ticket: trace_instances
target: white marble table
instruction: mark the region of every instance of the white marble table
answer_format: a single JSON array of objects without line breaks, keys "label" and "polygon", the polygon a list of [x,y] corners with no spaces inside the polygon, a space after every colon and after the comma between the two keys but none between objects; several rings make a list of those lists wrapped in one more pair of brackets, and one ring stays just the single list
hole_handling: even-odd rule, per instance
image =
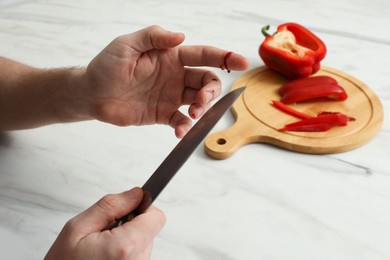
[{"label": "white marble table", "polygon": [[[184,259],[188,260],[211,259],[235,260],[242,259],[317,259],[362,259],[373,260],[390,259],[390,120],[386,117],[390,107],[390,2],[386,0],[312,1],[253,0],[233,1],[196,1],[148,0],[142,1],[104,0],[0,0],[0,54],[40,67],[84,66],[114,37],[154,24],[186,34],[185,44],[204,44],[213,45],[243,54],[251,61],[251,69],[263,65],[257,54],[258,47],[263,38],[259,31],[264,24],[276,25],[290,21],[301,23],[316,32],[328,45],[328,53],[322,64],[349,73],[364,82],[380,97],[385,113],[385,120],[379,133],[370,143],[346,153],[327,155],[309,155],[294,153],[263,144],[247,145],[227,160],[215,160],[207,157],[201,145],[154,204],[166,211],[168,223],[155,242],[153,259]],[[0,146],[0,259],[41,259],[66,221],[107,193],[115,193],[142,184],[178,142],[170,128],[165,126],[132,127],[120,128],[97,122],[84,122],[71,124],[55,125],[32,130],[12,132],[2,136]],[[243,72],[229,73],[215,69],[224,83],[223,93],[227,93],[234,82]],[[235,120],[228,112],[212,131],[228,128]]]}]

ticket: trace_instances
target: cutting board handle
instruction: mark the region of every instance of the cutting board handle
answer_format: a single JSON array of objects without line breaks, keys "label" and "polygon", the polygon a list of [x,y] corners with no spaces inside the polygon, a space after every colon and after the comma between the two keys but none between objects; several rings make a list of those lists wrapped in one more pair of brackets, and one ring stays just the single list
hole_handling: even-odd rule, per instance
[{"label": "cutting board handle", "polygon": [[225,159],[229,157],[233,154],[242,146],[252,142],[251,134],[248,134],[248,131],[246,131],[244,136],[242,129],[246,127],[245,122],[240,122],[236,121],[230,128],[217,132],[211,134],[206,137],[204,145],[205,145],[205,150],[208,155],[213,158],[218,159]]}]

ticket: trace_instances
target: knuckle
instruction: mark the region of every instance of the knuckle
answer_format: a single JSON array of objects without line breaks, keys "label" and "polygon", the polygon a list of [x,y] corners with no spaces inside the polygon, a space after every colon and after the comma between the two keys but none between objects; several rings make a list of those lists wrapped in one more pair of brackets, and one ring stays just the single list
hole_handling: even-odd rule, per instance
[{"label": "knuckle", "polygon": [[137,246],[137,240],[135,239],[131,239],[133,240],[126,240],[126,243],[120,242],[115,245],[115,249],[116,255],[115,259],[133,259],[132,257],[137,254],[138,251]]},{"label": "knuckle", "polygon": [[66,222],[63,228],[62,232],[66,234],[66,236],[73,236],[77,234],[80,229],[80,227],[79,222],[77,217],[74,217]]},{"label": "knuckle", "polygon": [[64,230],[72,230],[76,228],[77,228],[77,222],[76,218],[73,218],[69,220],[65,223],[64,228]]}]

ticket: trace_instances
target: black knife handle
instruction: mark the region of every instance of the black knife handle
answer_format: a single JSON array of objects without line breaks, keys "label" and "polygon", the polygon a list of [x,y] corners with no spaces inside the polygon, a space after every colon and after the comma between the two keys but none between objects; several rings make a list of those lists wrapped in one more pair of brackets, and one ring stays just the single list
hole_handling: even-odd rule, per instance
[{"label": "black knife handle", "polygon": [[149,208],[152,203],[152,199],[150,193],[145,191],[143,191],[143,196],[141,201],[137,208],[132,212],[122,217],[116,222],[115,227],[118,227],[124,224],[125,223],[130,221],[137,216],[143,213]]}]

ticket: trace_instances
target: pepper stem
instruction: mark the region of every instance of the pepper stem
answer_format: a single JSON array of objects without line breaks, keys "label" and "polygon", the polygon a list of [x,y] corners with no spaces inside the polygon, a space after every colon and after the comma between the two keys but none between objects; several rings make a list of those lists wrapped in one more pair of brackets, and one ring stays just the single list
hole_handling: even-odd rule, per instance
[{"label": "pepper stem", "polygon": [[271,36],[267,31],[269,30],[270,26],[271,25],[267,25],[261,28],[263,29],[261,30],[262,34],[266,37]]}]

